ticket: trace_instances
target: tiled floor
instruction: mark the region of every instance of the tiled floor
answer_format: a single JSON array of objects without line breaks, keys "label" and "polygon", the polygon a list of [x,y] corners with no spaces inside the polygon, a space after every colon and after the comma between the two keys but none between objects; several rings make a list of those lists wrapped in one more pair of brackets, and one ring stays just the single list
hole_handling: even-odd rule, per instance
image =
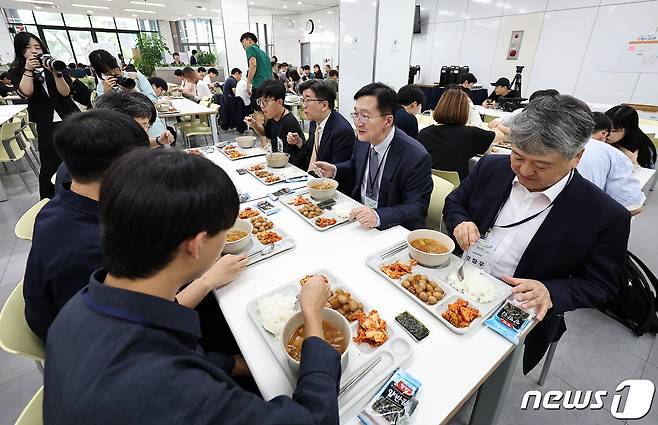
[{"label": "tiled floor", "polygon": [[[653,335],[636,336],[629,330],[612,319],[594,310],[580,310],[567,315],[568,331],[560,342],[547,380],[542,390],[607,390],[611,395],[619,383],[626,379],[643,377],[658,383],[658,346]],[[17,175],[0,173],[0,177],[9,194],[9,201],[0,204],[0,304],[3,304],[11,291],[22,277],[30,243],[15,238],[13,230],[16,221],[25,210],[38,201],[38,193],[29,195]],[[539,388],[536,383],[539,376],[539,366],[526,377],[518,367],[498,423],[504,425],[530,424],[535,425],[565,425],[569,424],[588,425],[622,424],[610,414],[610,401],[606,400],[605,409],[595,411],[580,411],[560,409],[556,411],[538,410],[521,411],[519,407],[524,393],[529,390]],[[8,354],[0,350],[0,425],[12,425],[20,412],[41,384],[41,378],[33,361]],[[651,193],[643,213],[633,221],[630,248],[658,274],[658,251],[655,247],[655,238],[658,233],[658,193]],[[654,401],[654,407],[644,419],[628,423],[641,425],[658,423],[658,401]],[[453,420],[452,424],[467,424],[472,404],[472,399]],[[24,172],[34,191],[37,187],[35,176]],[[420,400],[426,403],[439,403],[441,400]]]}]

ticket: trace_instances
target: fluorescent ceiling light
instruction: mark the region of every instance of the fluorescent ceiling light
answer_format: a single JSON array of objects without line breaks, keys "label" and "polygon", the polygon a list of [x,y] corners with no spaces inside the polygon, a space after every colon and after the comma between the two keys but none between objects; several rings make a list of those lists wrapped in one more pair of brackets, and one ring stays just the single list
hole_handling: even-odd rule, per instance
[{"label": "fluorescent ceiling light", "polygon": [[101,6],[90,5],[82,4],[71,4],[71,6],[78,7],[96,9],[105,9],[105,10],[109,9],[109,7]]},{"label": "fluorescent ceiling light", "polygon": [[220,10],[216,9],[211,9],[212,12],[217,13],[221,13]]},{"label": "fluorescent ceiling light", "polygon": [[124,9],[124,11],[132,12],[143,13],[154,14],[157,12],[149,10],[133,9]]},{"label": "fluorescent ceiling light", "polygon": [[25,3],[40,4],[49,5],[53,5],[54,3],[50,1],[36,0],[15,0],[13,1]]},{"label": "fluorescent ceiling light", "polygon": [[139,16],[135,14],[131,14],[132,17],[137,17]]},{"label": "fluorescent ceiling light", "polygon": [[86,13],[89,14],[93,14],[94,12],[90,10],[87,10]]},{"label": "fluorescent ceiling light", "polygon": [[139,1],[131,1],[128,3],[139,5],[147,6],[166,7],[166,5],[161,3],[155,3]]}]

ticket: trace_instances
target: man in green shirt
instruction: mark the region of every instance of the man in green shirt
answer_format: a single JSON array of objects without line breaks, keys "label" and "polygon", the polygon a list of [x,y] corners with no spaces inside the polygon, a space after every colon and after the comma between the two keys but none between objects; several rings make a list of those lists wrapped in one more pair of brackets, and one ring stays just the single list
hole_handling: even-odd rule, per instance
[{"label": "man in green shirt", "polygon": [[258,47],[256,35],[247,31],[241,37],[240,41],[243,47],[246,51],[248,62],[248,68],[247,81],[248,91],[251,97],[251,103],[256,111],[260,111],[256,101],[258,98],[257,89],[263,81],[269,80],[273,78],[272,68],[270,59],[266,53]]}]

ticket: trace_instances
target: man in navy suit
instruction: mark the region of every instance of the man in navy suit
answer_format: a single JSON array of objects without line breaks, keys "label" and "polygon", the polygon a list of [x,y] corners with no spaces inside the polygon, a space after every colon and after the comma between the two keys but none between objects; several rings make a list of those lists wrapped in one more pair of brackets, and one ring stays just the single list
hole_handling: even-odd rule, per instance
[{"label": "man in navy suit", "polygon": [[530,104],[512,121],[510,139],[512,146],[511,158],[495,155],[483,157],[466,179],[447,198],[444,210],[446,227],[469,257],[489,273],[513,286],[513,293],[526,309],[534,308],[540,322],[526,337],[523,369],[526,374],[539,362],[552,341],[557,341],[566,330],[563,313],[580,308],[593,308],[612,299],[618,291],[630,230],[630,212],[580,175],[576,168],[594,127],[586,105],[572,96],[543,97]]},{"label": "man in navy suit", "polygon": [[356,220],[363,226],[383,230],[397,225],[401,225],[413,230],[424,226],[433,186],[431,175],[431,160],[429,154],[420,143],[395,127],[394,122],[394,112],[398,104],[397,93],[391,88],[381,83],[371,83],[360,89],[354,96],[355,102],[353,117],[355,121],[359,143],[355,144],[351,159],[334,165],[323,161],[314,162],[311,166],[320,169],[325,177],[351,177],[355,179],[355,184],[350,196],[365,205],[353,210],[349,219]]},{"label": "man in navy suit", "polygon": [[[303,97],[302,102],[306,116],[310,121],[309,138],[304,144],[297,133],[288,133],[288,142],[296,145],[305,151],[308,163],[322,161],[334,164],[350,160],[356,139],[355,132],[349,122],[338,112],[334,110],[336,97],[335,91],[321,80],[307,80],[299,86],[299,90]],[[338,189],[349,195],[353,191],[354,180],[348,176],[338,179],[339,185]],[[306,165],[310,173],[315,171]]]}]

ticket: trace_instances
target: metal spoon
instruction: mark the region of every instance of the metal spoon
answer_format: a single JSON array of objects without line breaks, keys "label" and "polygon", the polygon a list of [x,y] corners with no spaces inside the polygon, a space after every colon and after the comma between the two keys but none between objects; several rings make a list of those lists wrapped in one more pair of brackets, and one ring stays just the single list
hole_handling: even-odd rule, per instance
[{"label": "metal spoon", "polygon": [[269,244],[260,250],[248,255],[248,259],[259,254],[263,256],[267,255],[273,251],[275,247],[275,244]]},{"label": "metal spoon", "polygon": [[466,257],[464,256],[462,264],[460,267],[457,271],[457,276],[460,282],[464,280],[464,266],[466,262]]}]

